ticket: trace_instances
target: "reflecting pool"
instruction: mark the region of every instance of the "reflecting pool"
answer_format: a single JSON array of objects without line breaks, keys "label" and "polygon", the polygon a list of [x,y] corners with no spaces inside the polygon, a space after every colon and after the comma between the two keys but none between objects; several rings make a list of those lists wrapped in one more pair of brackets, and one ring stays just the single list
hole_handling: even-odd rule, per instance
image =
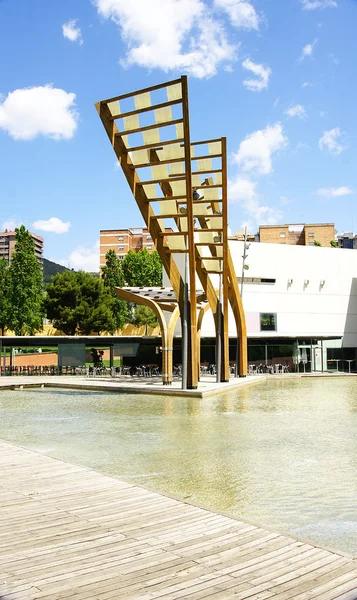
[{"label": "reflecting pool", "polygon": [[212,509],[356,555],[357,549],[357,378],[347,378],[270,380],[244,387],[217,399],[189,399],[79,391],[55,390],[1,391],[0,396],[0,438],[4,439],[67,461],[88,466],[100,471]]}]

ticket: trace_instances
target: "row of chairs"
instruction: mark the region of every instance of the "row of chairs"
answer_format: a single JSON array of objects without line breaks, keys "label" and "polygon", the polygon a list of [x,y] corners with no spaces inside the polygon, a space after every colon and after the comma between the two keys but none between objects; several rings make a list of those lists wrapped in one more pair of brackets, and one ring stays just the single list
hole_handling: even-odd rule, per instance
[{"label": "row of chairs", "polygon": [[290,373],[290,366],[281,364],[263,364],[255,365],[257,364],[252,364],[248,367],[250,375],[268,373],[266,374],[286,373]]}]

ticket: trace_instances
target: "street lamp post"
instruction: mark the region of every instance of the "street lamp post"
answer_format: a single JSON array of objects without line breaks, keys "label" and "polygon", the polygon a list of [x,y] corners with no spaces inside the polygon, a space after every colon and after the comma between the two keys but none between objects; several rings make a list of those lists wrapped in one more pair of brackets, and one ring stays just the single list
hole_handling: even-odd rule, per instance
[{"label": "street lamp post", "polygon": [[[246,264],[246,260],[248,255],[247,251],[251,245],[247,243],[247,227],[245,227],[244,234],[244,240],[243,251],[242,260],[243,258],[242,264],[241,287],[240,289],[241,299],[243,299],[243,287],[244,283],[245,271],[249,269],[249,265]],[[239,347],[238,338],[237,336],[236,358],[235,373],[235,377],[239,377],[238,376],[239,367],[238,369],[239,362]]]}]

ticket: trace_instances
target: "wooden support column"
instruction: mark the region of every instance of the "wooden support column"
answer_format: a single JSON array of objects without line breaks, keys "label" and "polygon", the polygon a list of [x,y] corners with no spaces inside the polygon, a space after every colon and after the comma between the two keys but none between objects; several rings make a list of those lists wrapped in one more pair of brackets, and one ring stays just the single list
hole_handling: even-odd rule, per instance
[{"label": "wooden support column", "polygon": [[196,322],[197,318],[196,295],[196,259],[194,241],[194,229],[192,179],[191,154],[191,146],[189,122],[188,90],[187,81],[187,77],[183,76],[181,80],[182,84],[183,131],[184,133],[184,156],[186,180],[187,214],[187,241],[189,272],[189,291],[188,314],[188,355],[189,359],[188,363],[187,384],[188,389],[196,389],[198,385],[197,352],[197,326]]},{"label": "wooden support column", "polygon": [[234,270],[233,263],[230,252],[228,254],[229,289],[229,298],[236,323],[237,333],[239,344],[239,364],[238,373],[240,377],[245,377],[248,372],[247,336],[246,328],[246,324],[243,306]]},{"label": "wooden support column", "polygon": [[223,295],[223,300],[221,310],[221,350],[222,354],[221,371],[221,381],[225,382],[229,381],[230,372],[229,361],[229,342],[228,309],[228,279],[229,275],[228,266],[228,256],[229,252],[228,243],[228,208],[227,185],[227,162],[226,139],[224,136],[221,141],[222,147],[222,209],[223,231],[222,241],[223,243],[223,260],[221,261],[223,274],[222,277]]}]

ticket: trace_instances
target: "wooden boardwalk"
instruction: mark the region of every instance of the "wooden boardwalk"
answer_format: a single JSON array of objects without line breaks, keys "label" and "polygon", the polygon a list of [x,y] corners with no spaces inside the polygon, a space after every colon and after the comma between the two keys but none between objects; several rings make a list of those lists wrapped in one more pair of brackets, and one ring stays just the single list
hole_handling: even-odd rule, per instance
[{"label": "wooden boardwalk", "polygon": [[0,441],[0,598],[11,600],[86,600],[151,599],[172,600],[269,600],[357,600],[357,561],[294,539],[183,503],[84,468],[67,463]]}]

